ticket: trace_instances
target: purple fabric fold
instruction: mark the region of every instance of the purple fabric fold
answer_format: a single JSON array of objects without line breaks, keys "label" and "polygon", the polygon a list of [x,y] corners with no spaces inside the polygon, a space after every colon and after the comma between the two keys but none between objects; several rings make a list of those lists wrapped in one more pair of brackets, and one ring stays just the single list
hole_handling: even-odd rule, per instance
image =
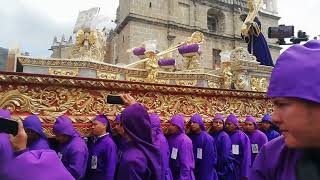
[{"label": "purple fabric fold", "polygon": [[176,60],[174,59],[162,59],[158,60],[158,65],[161,66],[174,66],[176,64]]},{"label": "purple fabric fold", "polygon": [[146,50],[145,48],[136,48],[133,50],[133,54],[137,56],[139,56],[144,55],[144,54]]},{"label": "purple fabric fold", "polygon": [[312,40],[302,45],[294,45],[282,53],[278,59],[271,75],[269,87],[267,92],[267,96],[271,98],[282,97],[291,97],[303,99],[315,102],[320,104],[320,93],[318,90],[320,87],[320,78],[316,78],[320,73],[320,69],[318,68],[320,65],[320,40]]},{"label": "purple fabric fold", "polygon": [[192,44],[190,45],[185,45],[178,48],[179,53],[183,55],[183,54],[190,53],[198,52],[200,47],[199,46],[198,44]]},{"label": "purple fabric fold", "polygon": [[[128,151],[130,149],[138,154],[138,151],[145,155],[144,159],[146,159],[148,163],[145,163],[145,161],[141,162],[140,166],[143,167],[148,167],[150,174],[150,179],[158,180],[162,179],[161,156],[157,146],[153,144],[151,124],[149,116],[146,109],[140,104],[134,104],[127,107],[121,114],[121,121],[122,125],[126,132],[132,140],[128,145],[131,147],[124,151],[122,157],[122,161],[120,162],[119,175],[118,179],[128,178],[133,176],[134,172],[142,171],[139,169],[135,169],[140,167],[139,166],[134,167],[130,172],[132,172],[131,175],[126,172],[127,167],[132,167],[132,162],[131,161],[134,154]],[[144,177],[140,177],[141,179],[146,178]],[[122,165],[126,163],[126,166]],[[132,146],[129,145],[132,144]],[[124,160],[127,159],[127,161]]]}]

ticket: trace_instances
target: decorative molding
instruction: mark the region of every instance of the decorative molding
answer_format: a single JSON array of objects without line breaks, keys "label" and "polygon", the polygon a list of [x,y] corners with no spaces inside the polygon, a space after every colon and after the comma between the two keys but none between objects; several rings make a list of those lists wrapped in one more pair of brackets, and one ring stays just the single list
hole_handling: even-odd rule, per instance
[{"label": "decorative molding", "polygon": [[264,93],[241,91],[221,90],[217,89],[193,87],[186,87],[174,85],[155,84],[109,80],[95,79],[72,77],[41,75],[31,74],[0,72],[0,108],[5,108],[11,111],[14,117],[24,117],[30,114],[38,114],[45,124],[45,129],[48,134],[52,136],[50,128],[54,122],[56,117],[63,114],[67,115],[74,121],[76,128],[80,130],[84,135],[88,135],[89,131],[90,121],[94,116],[100,113],[104,113],[113,117],[124,109],[120,106],[107,104],[105,101],[107,94],[113,94],[130,93],[139,102],[144,104],[150,112],[154,112],[159,113],[163,121],[168,121],[173,114],[181,113],[189,117],[196,113],[200,113],[207,121],[217,113],[221,113],[225,114],[234,113],[240,117],[244,117],[249,114],[259,117],[272,110],[272,102],[266,98]]},{"label": "decorative molding", "polygon": [[197,82],[197,80],[176,80],[176,84],[182,86],[196,86]]},{"label": "decorative molding", "polygon": [[120,74],[116,74],[105,72],[97,71],[97,77],[100,79],[116,80],[120,80]]},{"label": "decorative molding", "polygon": [[79,72],[79,69],[73,68],[55,68],[49,67],[48,72],[49,75],[65,76],[69,76],[74,77],[78,76]]}]

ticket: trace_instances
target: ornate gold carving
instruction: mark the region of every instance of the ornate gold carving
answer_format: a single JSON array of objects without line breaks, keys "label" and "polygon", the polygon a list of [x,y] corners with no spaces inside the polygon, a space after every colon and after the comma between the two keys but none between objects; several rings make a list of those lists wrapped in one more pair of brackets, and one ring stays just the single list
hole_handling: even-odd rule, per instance
[{"label": "ornate gold carving", "polygon": [[48,71],[48,74],[51,75],[67,76],[74,76],[72,77],[78,76],[79,70],[80,69],[67,68],[69,69],[65,68],[54,68],[50,67]]},{"label": "ornate gold carving", "polygon": [[237,90],[251,90],[250,83],[248,75],[248,72],[245,70],[241,71],[236,71],[234,72],[235,76],[234,85]]},{"label": "ornate gold carving", "polygon": [[86,30],[86,31],[82,30],[78,30],[77,34],[76,35],[76,43],[73,47],[71,54],[73,59],[79,59],[92,60],[103,61],[106,53],[105,50],[105,46],[106,38],[103,34],[103,33],[96,30],[89,30],[91,31]]},{"label": "ornate gold carving", "polygon": [[148,61],[147,60],[145,64],[146,64],[146,69],[148,73],[148,75],[146,79],[145,78],[145,82],[155,82],[157,78],[157,76],[159,72],[158,58],[155,52],[151,51],[146,51],[148,52],[145,52],[146,57],[147,55]]},{"label": "ornate gold carving", "polygon": [[[167,49],[161,52],[157,53],[157,56],[160,57],[177,50],[180,47],[184,45],[199,44],[203,43],[204,41],[204,37],[203,33],[197,31],[193,33],[187,40]],[[139,64],[143,63],[149,60],[148,59],[148,58],[146,58],[141,60],[128,65],[125,67],[136,67],[138,63]],[[133,51],[132,50],[132,49],[128,51],[129,52]]]},{"label": "ornate gold carving", "polygon": [[170,82],[170,80],[164,80],[158,79],[157,78],[156,83],[163,84],[169,84]]},{"label": "ornate gold carving", "polygon": [[263,77],[252,77],[251,80],[251,89],[254,91],[262,92],[266,92],[268,88],[268,82],[267,78]]},{"label": "ornate gold carving", "polygon": [[256,61],[256,57],[250,54],[245,48],[241,47],[238,47],[236,48],[231,52],[230,59],[232,61],[249,61],[249,62],[251,61],[259,63]]},{"label": "ornate gold carving", "polygon": [[127,81],[140,82],[144,82],[144,78],[129,76],[127,74],[126,79]]},{"label": "ornate gold carving", "polygon": [[208,83],[208,87],[211,88],[216,88],[220,89],[221,87],[221,83],[220,82],[212,81],[209,80]]},{"label": "ornate gold carving", "polygon": [[97,77],[100,79],[104,79],[115,80],[119,80],[120,78],[120,74],[116,74],[105,72],[97,71]]},{"label": "ornate gold carving", "polygon": [[197,82],[197,80],[176,80],[176,84],[178,85],[185,86],[196,86]]},{"label": "ornate gold carving", "polygon": [[50,128],[56,117],[63,114],[67,114],[74,121],[75,125],[83,134],[88,135],[89,131],[90,120],[97,114],[101,113],[105,113],[110,116],[114,116],[123,110],[121,106],[106,104],[105,99],[108,94],[131,93],[134,98],[139,102],[143,103],[150,111],[159,113],[164,120],[169,120],[173,114],[180,113],[190,116],[197,112],[209,119],[219,112],[224,114],[233,113],[241,117],[251,114],[256,117],[260,117],[267,112],[271,112],[272,108],[272,103],[266,98],[264,93],[221,90],[210,89],[206,88],[186,87],[166,85],[128,82],[123,82],[108,80],[91,80],[80,78],[57,77],[40,75],[21,75],[14,73],[0,73],[0,108],[4,108],[8,109],[16,116],[24,117],[29,114],[34,113],[38,114],[45,124],[46,132],[51,135]]},{"label": "ornate gold carving", "polygon": [[233,75],[231,70],[231,66],[230,62],[223,62],[222,66],[223,70],[222,68],[223,85],[223,88],[226,89],[230,89],[232,85],[233,81]]},{"label": "ornate gold carving", "polygon": [[186,69],[188,70],[199,69],[200,67],[200,63],[198,59],[198,56],[196,55],[192,56],[190,56],[184,57],[185,62],[184,63]]},{"label": "ornate gold carving", "polygon": [[204,42],[204,34],[198,31],[197,31],[195,32],[191,35],[191,36],[186,42],[186,44],[190,45],[193,44],[200,44]]}]

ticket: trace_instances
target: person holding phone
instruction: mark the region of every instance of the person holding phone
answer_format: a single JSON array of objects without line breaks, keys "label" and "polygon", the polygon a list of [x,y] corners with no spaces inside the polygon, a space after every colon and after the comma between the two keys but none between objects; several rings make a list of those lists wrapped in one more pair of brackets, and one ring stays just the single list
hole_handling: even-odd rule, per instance
[{"label": "person holding phone", "polygon": [[42,129],[42,123],[37,115],[30,115],[24,119],[23,124],[26,132],[28,136],[27,146],[29,150],[48,149],[50,149],[48,142],[47,136],[45,134]]},{"label": "person holding phone", "polygon": [[153,144],[151,125],[149,115],[146,109],[140,104],[135,102],[135,100],[129,95],[123,95],[121,96],[124,101],[124,103],[127,107],[122,111],[121,116],[121,123],[119,131],[120,135],[124,138],[126,142],[122,150],[122,155],[120,161],[118,173],[117,178],[118,180],[129,179],[160,180],[164,177],[162,172],[161,157],[158,147]]},{"label": "person holding phone", "polygon": [[[0,133],[0,155],[1,159],[0,164],[0,179],[7,180],[26,180],[24,179],[41,180],[45,179],[48,180],[75,180],[71,175],[65,168],[59,159],[56,153],[52,150],[35,150],[31,151],[27,149],[27,135],[24,129],[23,124],[20,120],[17,121],[18,131],[16,135]],[[7,119],[11,118],[9,111],[4,110],[0,110],[0,116]],[[1,157],[5,156],[6,161]]]},{"label": "person holding phone", "polygon": [[88,157],[88,151],[87,146],[85,142],[80,135],[73,126],[72,122],[70,118],[64,115],[57,117],[56,121],[53,126],[53,132],[56,136],[56,138],[59,143],[58,155],[67,170],[71,173],[74,178],[78,180],[84,178],[86,170]]},{"label": "person holding phone", "polygon": [[[11,145],[10,140],[9,134],[8,134],[1,132],[0,133],[0,177],[1,177],[3,173],[7,163],[13,159],[13,149]],[[11,119],[11,116],[10,111],[4,109],[0,109],[0,117],[8,119]]]}]

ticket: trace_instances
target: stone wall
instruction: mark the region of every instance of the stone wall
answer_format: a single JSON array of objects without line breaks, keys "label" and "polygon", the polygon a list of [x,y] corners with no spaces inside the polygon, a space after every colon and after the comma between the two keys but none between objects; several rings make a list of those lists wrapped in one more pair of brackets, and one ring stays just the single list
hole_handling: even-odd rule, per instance
[{"label": "stone wall", "polygon": [[[195,31],[202,31],[205,35],[205,41],[202,46],[201,65],[205,68],[212,68],[215,66],[213,62],[213,49],[217,49],[223,51],[229,51],[238,46],[247,46],[241,39],[240,32],[242,24],[240,20],[238,10],[234,10],[228,5],[195,3],[188,0],[152,0],[148,1],[144,0],[120,0],[120,5],[118,15],[118,25],[116,31],[119,34],[115,34],[111,41],[111,49],[114,49],[111,56],[111,62],[128,64],[139,60],[131,54],[127,53],[128,49],[139,46],[143,42],[147,40],[157,40],[159,50],[163,50],[182,41],[184,41]],[[267,28],[271,26],[277,26],[279,17],[261,12],[259,17],[263,28],[263,33],[267,38]],[[218,32],[209,32],[207,22],[207,15],[209,10],[217,14],[218,20]],[[274,60],[279,56],[280,48],[275,44],[275,40],[268,39],[272,56]],[[182,58],[177,56],[177,52],[175,52],[172,57],[178,57],[178,65]],[[113,61],[118,58],[117,62]]]}]

